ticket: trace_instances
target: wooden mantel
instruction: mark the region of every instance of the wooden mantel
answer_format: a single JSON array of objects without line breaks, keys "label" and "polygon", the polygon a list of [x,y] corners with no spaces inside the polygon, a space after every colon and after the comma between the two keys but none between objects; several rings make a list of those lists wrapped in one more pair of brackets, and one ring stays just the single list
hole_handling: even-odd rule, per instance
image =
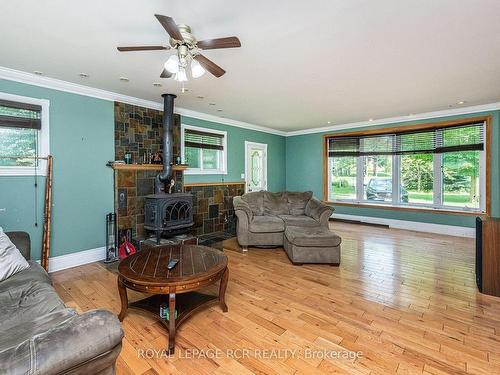
[{"label": "wooden mantel", "polygon": [[[114,163],[110,163],[109,166],[115,170],[157,170],[159,171],[163,169],[163,165],[161,164],[132,164]],[[189,167],[188,166],[187,164],[180,164],[176,165],[172,165],[173,170],[176,171],[181,170],[185,170]]]}]

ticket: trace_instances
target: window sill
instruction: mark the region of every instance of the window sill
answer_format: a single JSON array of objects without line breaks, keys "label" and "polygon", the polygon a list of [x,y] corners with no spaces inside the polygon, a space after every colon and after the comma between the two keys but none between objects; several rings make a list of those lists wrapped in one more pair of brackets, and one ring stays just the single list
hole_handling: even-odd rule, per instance
[{"label": "window sill", "polygon": [[354,202],[340,201],[325,201],[325,203],[332,205],[356,207],[361,208],[375,208],[387,210],[393,210],[408,211],[433,213],[446,214],[456,215],[471,216],[481,216],[488,215],[487,212],[467,210],[458,210],[442,208],[423,207],[409,206],[399,206],[379,204],[367,203]]},{"label": "window sill", "polygon": [[42,167],[35,168],[37,169],[30,167],[25,168],[7,167],[0,167],[0,177],[15,176],[46,176],[46,170],[45,165],[42,169]]}]

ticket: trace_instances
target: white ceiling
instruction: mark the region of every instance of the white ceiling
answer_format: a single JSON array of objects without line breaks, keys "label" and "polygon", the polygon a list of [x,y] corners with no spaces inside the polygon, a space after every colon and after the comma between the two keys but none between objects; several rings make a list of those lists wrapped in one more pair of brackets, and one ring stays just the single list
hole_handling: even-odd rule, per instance
[{"label": "white ceiling", "polygon": [[[500,101],[500,0],[323,0],[251,0],[169,0],[88,0],[79,2],[64,0],[18,0],[2,2],[0,14],[0,66],[28,72],[42,71],[45,76],[159,102],[161,92],[179,93],[177,106],[285,131],[314,128],[332,125],[446,109],[464,99],[467,106]],[[235,35],[242,41],[242,48],[206,51],[205,55],[228,71],[219,79],[207,74],[199,79],[188,82],[189,93],[181,94],[178,82],[158,78],[163,64],[172,51],[118,53],[117,45],[167,44],[167,35],[155,17],[155,13],[172,16],[177,22],[189,24],[198,40]],[[84,80],[77,75],[82,71],[90,75]],[[129,83],[119,81],[120,76],[129,77]],[[157,88],[151,84],[162,81],[163,87]]]}]

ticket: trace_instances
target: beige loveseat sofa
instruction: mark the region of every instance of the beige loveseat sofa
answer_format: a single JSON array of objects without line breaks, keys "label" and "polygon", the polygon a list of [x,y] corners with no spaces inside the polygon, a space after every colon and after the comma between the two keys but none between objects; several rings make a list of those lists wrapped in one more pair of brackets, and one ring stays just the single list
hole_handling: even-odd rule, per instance
[{"label": "beige loveseat sofa", "polygon": [[316,263],[327,263],[338,264],[340,260],[340,237],[328,230],[328,221],[334,209],[312,196],[312,192],[284,192],[274,193],[262,191],[249,193],[233,198],[234,209],[237,216],[237,239],[245,252],[249,246],[284,246],[289,258],[295,263],[309,262]]}]

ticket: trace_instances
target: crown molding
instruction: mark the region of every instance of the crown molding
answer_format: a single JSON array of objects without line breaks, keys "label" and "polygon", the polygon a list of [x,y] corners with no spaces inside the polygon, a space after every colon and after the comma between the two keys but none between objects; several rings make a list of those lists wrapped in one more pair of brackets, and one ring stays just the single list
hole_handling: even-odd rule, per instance
[{"label": "crown molding", "polygon": [[472,106],[456,108],[444,110],[422,113],[406,116],[401,116],[379,119],[371,121],[365,121],[341,124],[295,131],[290,131],[286,133],[286,137],[328,132],[366,127],[370,127],[380,125],[384,125],[407,122],[452,116],[490,111],[500,109],[500,102]]},{"label": "crown molding", "polygon": [[[100,99],[110,101],[115,101],[138,106],[159,110],[163,109],[163,103],[138,98],[109,91],[82,85],[48,77],[41,76],[0,66],[0,79],[8,80],[37,86]],[[236,127],[248,129],[283,136],[287,134],[286,132],[262,126],[231,119],[208,114],[175,106],[176,113],[189,117]]]},{"label": "crown molding", "polygon": [[[200,112],[176,106],[176,112],[182,115],[193,118],[266,133],[288,137],[294,136],[359,128],[422,120],[482,112],[496,110],[500,110],[500,102],[487,104],[456,108],[416,114],[409,116],[400,116],[367,121],[355,122],[287,132],[267,127]],[[8,80],[91,97],[111,101],[115,101],[158,110],[163,110],[163,103],[138,98],[65,81],[53,78],[41,76],[0,66],[0,79]]]},{"label": "crown molding", "polygon": [[208,114],[195,111],[183,108],[176,107],[176,113],[180,114],[187,117],[199,119],[207,121],[219,123],[231,126],[236,127],[258,131],[281,136],[286,136],[287,132],[279,130],[252,124],[240,121]]}]

